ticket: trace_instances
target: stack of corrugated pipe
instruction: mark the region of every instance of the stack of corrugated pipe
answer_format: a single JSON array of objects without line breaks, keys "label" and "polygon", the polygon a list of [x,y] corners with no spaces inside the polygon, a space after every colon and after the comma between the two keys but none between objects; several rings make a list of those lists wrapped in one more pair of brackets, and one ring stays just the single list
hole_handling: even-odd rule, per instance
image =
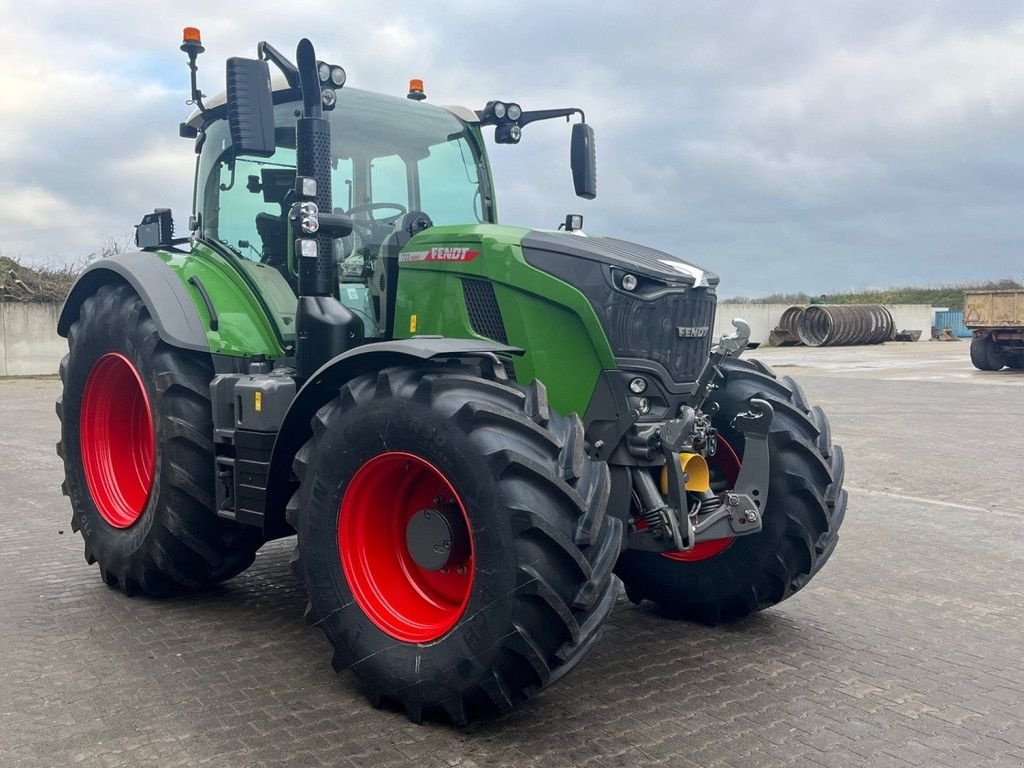
[{"label": "stack of corrugated pipe", "polygon": [[778,326],[772,333],[772,343],[779,346],[802,344],[812,347],[878,344],[895,338],[895,326],[891,314],[885,307],[878,305],[814,305],[807,307],[795,305],[788,308],[780,318]]},{"label": "stack of corrugated pipe", "polygon": [[769,342],[774,346],[793,346],[801,343],[797,327],[805,309],[803,305],[794,305],[785,310],[779,320],[778,327],[773,330]]}]

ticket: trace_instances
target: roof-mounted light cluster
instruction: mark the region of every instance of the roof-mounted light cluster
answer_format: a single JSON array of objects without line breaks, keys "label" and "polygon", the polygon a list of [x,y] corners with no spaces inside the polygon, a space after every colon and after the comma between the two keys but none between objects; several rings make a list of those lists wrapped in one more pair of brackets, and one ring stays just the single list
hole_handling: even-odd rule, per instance
[{"label": "roof-mounted light cluster", "polygon": [[524,111],[518,103],[508,103],[500,101],[492,101],[487,103],[483,112],[482,123],[495,125],[495,139],[496,143],[515,144],[520,141],[522,134],[522,127],[518,123]]},{"label": "roof-mounted light cluster", "polygon": [[322,103],[325,110],[332,110],[337,105],[337,94],[335,89],[339,89],[343,87],[347,79],[345,71],[340,65],[331,65],[320,60],[317,64],[317,71],[321,87]]}]

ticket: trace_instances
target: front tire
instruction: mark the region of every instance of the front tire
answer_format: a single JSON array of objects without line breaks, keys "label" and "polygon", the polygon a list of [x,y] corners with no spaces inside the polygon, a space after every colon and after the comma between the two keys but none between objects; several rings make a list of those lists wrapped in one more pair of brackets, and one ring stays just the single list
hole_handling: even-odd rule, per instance
[{"label": "front tire", "polygon": [[126,284],[106,284],[85,300],[68,334],[69,352],[59,367],[64,390],[56,405],[62,433],[56,451],[64,460],[65,478],[62,488],[73,506],[71,528],[83,536],[85,561],[98,564],[103,582],[128,594],[164,595],[184,590],[204,588],[235,575],[250,565],[261,542],[258,532],[218,518],[215,513],[212,413],[208,386],[214,374],[209,356],[177,349],[162,342],[143,300]]},{"label": "front tire", "polygon": [[628,550],[622,553],[617,570],[632,601],[653,600],[667,616],[709,623],[737,620],[789,598],[810,581],[834,551],[847,503],[847,493],[842,489],[844,462],[841,447],[832,444],[827,418],[819,407],[809,407],[799,386],[788,377],[779,378],[767,367],[757,362],[729,359],[721,365],[725,380],[709,399],[720,407],[712,423],[741,458],[744,442],[742,434],[730,426],[736,415],[746,410],[749,399],[755,397],[770,401],[775,413],[768,438],[770,461],[769,493],[760,533],[733,539],[728,547],[697,561],[682,561],[672,553],[663,554]]},{"label": "front tire", "polygon": [[[308,592],[307,620],[323,630],[334,649],[334,669],[353,668],[373,703],[399,703],[414,722],[428,715],[445,715],[458,725],[508,711],[572,669],[593,648],[620,589],[612,570],[622,542],[622,521],[606,515],[609,487],[608,467],[584,455],[582,424],[577,416],[561,417],[548,409],[544,387],[536,382],[526,389],[481,378],[476,369],[458,365],[390,368],[351,380],[313,419],[313,437],[297,454],[294,467],[301,483],[287,510],[298,535],[294,570]],[[444,566],[425,568],[408,537],[412,519],[447,506],[453,556]],[[449,550],[439,544],[426,554]]]}]

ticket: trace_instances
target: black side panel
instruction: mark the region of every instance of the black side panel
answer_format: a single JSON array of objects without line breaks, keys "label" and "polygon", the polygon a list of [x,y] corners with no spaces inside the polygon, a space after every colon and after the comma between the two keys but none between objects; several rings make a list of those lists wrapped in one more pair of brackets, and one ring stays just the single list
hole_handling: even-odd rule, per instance
[{"label": "black side panel", "polygon": [[119,279],[130,284],[144,301],[157,327],[161,339],[170,345],[184,349],[209,352],[209,345],[205,327],[186,288],[175,272],[153,253],[129,251],[91,264],[77,279],[63,305],[57,327],[58,333],[66,338],[71,325],[78,316],[81,303],[102,285]]}]

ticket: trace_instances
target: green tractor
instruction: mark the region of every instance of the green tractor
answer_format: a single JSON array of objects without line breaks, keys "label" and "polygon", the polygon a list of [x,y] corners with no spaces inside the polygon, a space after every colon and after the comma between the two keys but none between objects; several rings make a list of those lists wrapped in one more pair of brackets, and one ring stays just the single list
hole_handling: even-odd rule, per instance
[{"label": "green tractor", "polygon": [[573,117],[570,164],[577,195],[596,195],[594,135],[579,108],[526,111],[517,104],[492,100],[481,110],[429,105],[417,80],[406,99],[345,88],[345,70],[317,59],[309,40],[299,42],[294,63],[264,42],[254,59],[228,59],[226,95],[205,101],[195,82],[200,33],[189,27],[183,45],[191,67],[193,115],[179,128],[198,154],[190,234],[175,238],[170,210],[157,209],[136,228],[138,250],[91,264],[71,289],[58,323],[70,351],[61,363],[60,444],[75,528],[106,584],[132,594],[163,595],[209,587],[242,572],[268,540],[297,534],[294,570],[309,596],[306,617],[333,645],[333,667],[353,669],[374,702],[402,706],[410,718],[446,717],[458,724],[506,712],[569,672],[594,647],[623,585],[631,601],[653,601],[667,615],[712,623],[738,619],[781,602],[806,585],[832,553],[846,508],[842,455],[821,409],[808,403],[796,382],[741,358],[750,328],[734,319],[735,333],[712,343],[718,277],[671,254],[617,239],[584,235],[577,215],[550,232],[500,225],[482,131],[493,126],[496,142],[515,144],[532,121]]}]

